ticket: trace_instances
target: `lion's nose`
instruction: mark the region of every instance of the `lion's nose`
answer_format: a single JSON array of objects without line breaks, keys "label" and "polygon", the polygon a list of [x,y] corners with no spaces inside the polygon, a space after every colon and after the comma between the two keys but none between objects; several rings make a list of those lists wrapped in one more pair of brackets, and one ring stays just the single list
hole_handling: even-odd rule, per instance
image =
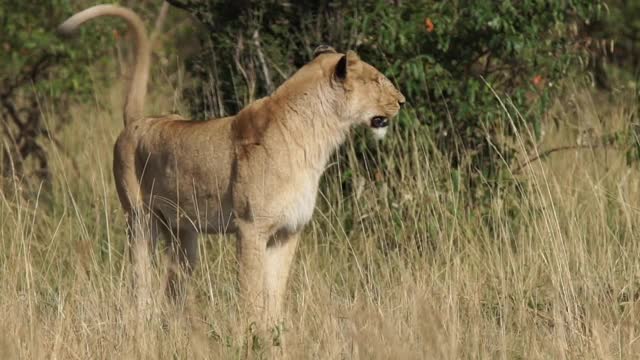
[{"label": "lion's nose", "polygon": [[406,100],[404,96],[400,93],[399,92],[398,104],[401,106],[405,104]]}]

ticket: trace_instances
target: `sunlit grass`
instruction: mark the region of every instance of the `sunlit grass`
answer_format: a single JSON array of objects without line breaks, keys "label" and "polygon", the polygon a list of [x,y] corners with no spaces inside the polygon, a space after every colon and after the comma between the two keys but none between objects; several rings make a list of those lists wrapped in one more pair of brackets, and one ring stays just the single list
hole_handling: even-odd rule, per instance
[{"label": "sunlit grass", "polygon": [[[606,147],[558,152],[541,161],[535,161],[516,175],[522,195],[495,190],[484,207],[471,207],[454,188],[447,163],[431,152],[429,143],[414,132],[391,131],[389,142],[378,155],[378,169],[356,166],[352,141],[347,144],[346,164],[334,164],[327,174],[312,223],[306,228],[293,268],[284,326],[269,339],[256,339],[238,314],[234,239],[206,236],[200,243],[201,265],[192,278],[189,303],[183,310],[165,302],[162,295],[163,257],[159,254],[153,280],[157,287],[153,317],[140,326],[132,290],[123,219],[111,177],[112,145],[121,127],[119,105],[107,100],[108,107],[86,104],[74,108],[72,122],[57,135],[66,149],[52,149],[55,179],[48,193],[38,187],[23,190],[20,182],[10,184],[0,196],[0,332],[0,358],[223,358],[242,358],[246,352],[266,357],[391,359],[460,358],[632,358],[640,352],[638,312],[640,253],[636,232],[640,223],[640,175],[636,167],[628,167],[621,150]],[[563,125],[555,129],[550,122],[540,149],[575,143],[585,133],[604,133],[627,126],[628,105],[615,104],[577,91],[570,105],[557,105],[553,112]],[[505,112],[518,122],[518,114],[505,103]],[[104,92],[105,99],[119,98],[119,91]],[[349,167],[348,182],[336,168]],[[160,98],[152,107],[164,111]],[[54,110],[44,114],[54,121]]]}]

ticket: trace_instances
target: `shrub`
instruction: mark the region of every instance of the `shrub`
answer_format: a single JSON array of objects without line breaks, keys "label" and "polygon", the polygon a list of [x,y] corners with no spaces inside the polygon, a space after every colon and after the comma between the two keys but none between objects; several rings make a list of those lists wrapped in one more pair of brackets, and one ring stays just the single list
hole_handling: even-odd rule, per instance
[{"label": "shrub", "polygon": [[[49,174],[48,158],[42,141],[54,138],[44,123],[38,95],[46,95],[56,100],[57,111],[64,111],[65,105],[71,94],[86,94],[90,89],[91,83],[86,60],[94,55],[108,36],[93,29],[82,29],[80,36],[80,45],[76,42],[68,45],[56,37],[55,28],[72,12],[70,2],[65,0],[55,0],[44,2],[20,2],[0,0],[0,19],[2,30],[0,34],[0,46],[4,52],[0,60],[0,66],[3,70],[0,74],[0,110],[2,129],[2,176],[21,176],[30,175],[25,167],[29,161],[35,161],[35,166],[29,169],[41,180],[48,180]],[[47,124],[56,127],[63,124]],[[64,61],[65,66],[57,66]],[[63,119],[64,115],[56,118]]]},{"label": "shrub", "polygon": [[[585,68],[587,49],[580,44],[577,29],[603,14],[603,4],[599,1],[546,1],[525,2],[484,0],[478,1],[442,2],[430,0],[414,1],[323,1],[311,4],[304,1],[277,1],[235,2],[236,6],[228,7],[222,1],[171,1],[171,3],[192,13],[208,30],[202,38],[203,52],[190,62],[190,72],[200,81],[190,91],[192,111],[197,115],[220,116],[235,112],[249,101],[266,94],[278,83],[284,81],[293,70],[308,60],[314,47],[322,43],[331,44],[340,50],[355,49],[367,61],[381,70],[398,85],[408,98],[409,108],[400,115],[400,126],[429,138],[464,180],[460,185],[473,197],[483,196],[479,184],[500,185],[515,158],[513,143],[514,130],[526,126],[539,138],[541,131],[541,116],[560,87],[560,81]],[[518,109],[524,121],[515,120],[513,128],[495,96],[508,99],[507,106]]]}]

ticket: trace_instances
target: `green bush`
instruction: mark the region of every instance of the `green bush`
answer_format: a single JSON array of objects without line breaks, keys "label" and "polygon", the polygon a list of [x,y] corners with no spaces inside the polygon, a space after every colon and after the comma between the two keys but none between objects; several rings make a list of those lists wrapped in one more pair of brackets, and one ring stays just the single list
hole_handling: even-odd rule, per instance
[{"label": "green bush", "polygon": [[513,142],[514,127],[508,124],[506,113],[497,100],[497,95],[520,113],[523,121],[516,119],[515,128],[528,127],[538,137],[541,132],[541,117],[553,96],[557,94],[562,80],[585,69],[589,50],[579,43],[578,28],[603,15],[604,7],[600,1],[495,1],[491,0],[447,2],[429,0],[413,1],[324,1],[311,3],[304,1],[275,1],[237,2],[230,8],[222,1],[173,1],[171,3],[191,12],[207,29],[202,38],[203,52],[190,62],[190,71],[200,82],[188,91],[195,117],[220,116],[237,111],[248,102],[267,93],[309,58],[312,50],[318,44],[327,43],[341,50],[356,49],[364,60],[377,67],[396,83],[407,97],[409,106],[400,116],[399,126],[430,138],[436,150],[444,154],[462,178],[461,185],[474,197],[482,195],[478,184],[500,185],[515,157]]},{"label": "green bush", "polygon": [[592,41],[595,48],[606,55],[611,62],[622,67],[629,72],[637,79],[640,74],[640,2],[636,1],[620,0],[609,0],[607,3],[607,14],[590,24],[586,30],[588,36],[595,41]]},{"label": "green bush", "polygon": [[[53,137],[44,123],[39,96],[47,96],[55,100],[56,111],[65,111],[67,102],[71,95],[87,94],[91,88],[91,84],[87,59],[92,58],[96,55],[96,49],[105,49],[100,46],[112,33],[99,32],[95,29],[82,29],[78,40],[71,43],[63,41],[56,36],[55,29],[65,18],[73,13],[70,0],[53,0],[44,2],[0,0],[0,47],[3,51],[0,62],[0,111],[2,126],[2,171],[0,175],[21,177],[27,175],[32,171],[42,180],[47,180],[49,175],[48,158],[42,141]],[[35,166],[24,169],[30,160],[35,161]],[[62,124],[48,124],[54,128]]]},{"label": "green bush", "polygon": [[[502,180],[509,176],[510,165],[515,160],[514,127],[528,126],[534,134],[534,141],[541,136],[541,118],[554,95],[558,94],[562,80],[584,70],[583,61],[588,58],[587,49],[579,45],[576,28],[598,16],[603,9],[601,3],[592,1],[550,1],[528,2],[504,1],[465,1],[454,3],[433,1],[409,2],[398,7],[392,7],[379,3],[367,10],[364,40],[360,45],[360,52],[387,71],[403,89],[413,107],[406,121],[417,121],[434,140],[437,148],[448,157],[453,167],[463,171],[466,188],[473,191],[473,196],[483,195],[476,187],[481,184],[502,185]],[[496,97],[502,98],[511,114],[515,108],[524,116],[509,124],[506,113]],[[382,28],[371,25],[383,24]]]},{"label": "green bush", "polygon": [[4,90],[21,90],[46,94],[56,99],[63,98],[71,94],[87,94],[92,87],[89,75],[89,66],[100,54],[104,56],[106,45],[113,42],[113,27],[106,26],[100,27],[87,26],[80,29],[72,41],[60,39],[55,32],[59,24],[78,10],[70,0],[52,0],[44,2],[19,2],[0,0],[0,20],[3,30],[0,34],[0,44],[6,55],[0,58],[0,65],[3,70],[0,75]]}]

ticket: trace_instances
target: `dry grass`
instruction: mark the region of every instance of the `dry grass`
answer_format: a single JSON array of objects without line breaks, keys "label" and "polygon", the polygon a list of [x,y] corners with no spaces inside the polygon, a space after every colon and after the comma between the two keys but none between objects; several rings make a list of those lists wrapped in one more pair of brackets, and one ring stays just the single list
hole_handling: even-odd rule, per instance
[{"label": "dry grass", "polygon": [[[640,352],[639,299],[640,251],[636,233],[640,225],[640,178],[637,168],[625,166],[623,153],[610,149],[561,151],[526,168],[519,177],[525,181],[523,198],[495,191],[486,209],[468,208],[452,187],[444,161],[426,156],[426,142],[394,132],[384,158],[387,169],[376,180],[353,168],[355,190],[348,196],[341,190],[337,172],[330,172],[312,224],[307,228],[296,258],[287,305],[287,321],[281,334],[274,334],[276,343],[283,339],[286,358],[297,359],[554,358],[632,358]],[[87,105],[77,108],[65,133],[59,135],[77,164],[75,170],[70,157],[54,150],[56,181],[50,194],[34,192],[25,198],[17,195],[19,186],[0,195],[0,358],[213,358],[240,358],[247,352],[267,357],[282,355],[282,347],[272,345],[274,340],[252,338],[249,327],[239,319],[236,294],[234,245],[232,239],[204,238],[201,244],[202,265],[193,278],[190,305],[180,310],[164,301],[160,293],[163,266],[157,266],[154,278],[159,290],[153,304],[154,316],[142,323],[137,316],[125,246],[124,223],[111,177],[111,147],[121,126],[118,104],[102,107]],[[553,111],[569,126],[550,128],[541,148],[575,142],[578,133],[601,133],[627,124],[629,107],[614,105],[583,94]]]}]

